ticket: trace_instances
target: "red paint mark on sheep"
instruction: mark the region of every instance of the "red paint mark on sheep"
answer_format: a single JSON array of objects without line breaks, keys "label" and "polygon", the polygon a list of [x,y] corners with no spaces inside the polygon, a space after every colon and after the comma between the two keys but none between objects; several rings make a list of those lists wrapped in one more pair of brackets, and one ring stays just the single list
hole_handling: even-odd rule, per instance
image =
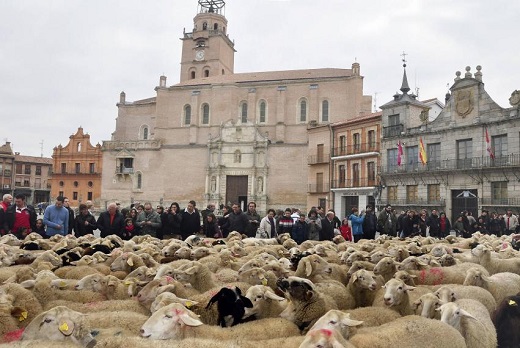
[{"label": "red paint mark on sheep", "polygon": [[6,333],[3,337],[2,341],[5,342],[11,342],[20,340],[24,331],[25,328],[21,328],[21,329],[16,330]]},{"label": "red paint mark on sheep", "polygon": [[435,285],[439,285],[443,283],[444,277],[444,271],[438,268],[430,268],[432,269],[422,270],[419,274],[419,284],[427,284],[426,279],[429,278],[433,281],[429,282],[428,283],[428,284]]}]

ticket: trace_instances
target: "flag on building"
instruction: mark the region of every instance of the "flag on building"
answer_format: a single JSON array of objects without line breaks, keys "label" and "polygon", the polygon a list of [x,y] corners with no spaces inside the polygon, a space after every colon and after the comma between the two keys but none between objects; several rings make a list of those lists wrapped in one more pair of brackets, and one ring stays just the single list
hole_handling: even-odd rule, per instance
[{"label": "flag on building", "polygon": [[399,166],[401,166],[402,162],[403,149],[402,145],[400,141],[399,140],[397,145],[398,149],[397,164]]},{"label": "flag on building", "polygon": [[419,159],[420,161],[423,165],[426,164],[427,160],[427,155],[424,144],[422,138],[423,137],[420,137],[419,144]]},{"label": "flag on building", "polygon": [[491,147],[490,138],[488,133],[488,129],[486,127],[485,132],[486,143],[487,151],[491,159],[494,159],[495,157],[495,156]]}]

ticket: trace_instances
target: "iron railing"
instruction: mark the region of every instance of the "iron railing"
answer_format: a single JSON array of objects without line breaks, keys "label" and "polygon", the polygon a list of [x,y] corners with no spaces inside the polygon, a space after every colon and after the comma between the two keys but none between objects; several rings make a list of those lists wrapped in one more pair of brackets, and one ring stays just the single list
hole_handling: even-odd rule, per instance
[{"label": "iron railing", "polygon": [[322,184],[308,184],[308,193],[325,193],[330,191],[330,186],[328,183],[324,183]]},{"label": "iron railing", "polygon": [[364,177],[366,178],[351,179],[339,180],[333,180],[331,183],[331,188],[333,189],[344,188],[367,187],[373,187],[377,186],[377,182],[375,178],[368,178]]},{"label": "iron railing", "polygon": [[332,157],[345,156],[352,155],[361,154],[369,152],[380,152],[380,142],[373,142],[371,143],[365,143],[349,145],[342,147],[338,147],[334,148],[332,153]]}]

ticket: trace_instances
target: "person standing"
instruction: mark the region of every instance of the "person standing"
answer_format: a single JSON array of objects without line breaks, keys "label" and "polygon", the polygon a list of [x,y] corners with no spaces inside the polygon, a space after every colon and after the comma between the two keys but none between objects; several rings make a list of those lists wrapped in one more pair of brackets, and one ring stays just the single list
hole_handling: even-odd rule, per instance
[{"label": "person standing", "polygon": [[216,207],[214,203],[209,203],[205,209],[199,212],[202,218],[202,228],[204,231],[204,227],[207,221],[207,216],[210,214],[214,214],[215,210]]},{"label": "person standing", "polygon": [[292,212],[291,208],[286,208],[284,214],[279,220],[277,226],[277,230],[278,234],[289,233],[287,234],[291,235],[294,223],[292,216],[291,218]]},{"label": "person standing", "polygon": [[89,234],[93,234],[93,233],[97,228],[95,217],[90,213],[86,204],[80,204],[79,209],[79,213],[76,217],[74,221],[74,235],[77,237],[84,236]]},{"label": "person standing", "polygon": [[228,218],[229,222],[229,230],[230,232],[235,231],[239,232],[241,234],[245,234],[247,226],[249,222],[248,218],[244,212],[242,211],[237,203],[232,204],[232,212],[230,213]]},{"label": "person standing", "polygon": [[429,228],[429,232],[430,236],[437,238],[442,238],[440,231],[440,223],[438,213],[436,209],[432,209],[431,214],[427,217],[426,222],[426,224]]},{"label": "person standing", "polygon": [[166,222],[163,226],[164,235],[177,239],[181,238],[181,214],[179,205],[177,202],[173,202],[170,207],[167,211],[166,216]]},{"label": "person standing", "polygon": [[213,213],[210,213],[206,215],[206,222],[203,226],[203,233],[206,237],[211,238],[222,238],[222,234],[218,225],[218,223],[216,217]]},{"label": "person standing", "polygon": [[353,238],[354,243],[357,243],[363,236],[363,223],[365,218],[364,213],[364,211],[359,214],[358,208],[354,207],[350,216],[349,217],[350,222],[351,220],[351,225]]},{"label": "person standing", "polygon": [[349,220],[348,218],[344,218],[340,227],[340,232],[342,237],[347,241],[351,242],[353,241],[352,234],[352,230],[349,224]]},{"label": "person standing", "polygon": [[69,220],[69,214],[68,210],[64,206],[64,196],[58,196],[54,205],[51,205],[46,208],[44,214],[44,223],[47,227],[46,232],[47,237],[51,237],[58,234],[65,236],[68,232]]},{"label": "person standing", "polygon": [[387,234],[392,236],[396,236],[396,231],[397,219],[395,215],[392,211],[392,208],[390,204],[387,204],[384,210],[382,210],[377,219],[378,224],[378,228],[381,234]]},{"label": "person standing", "polygon": [[294,223],[292,230],[291,236],[294,241],[298,244],[300,244],[307,240],[308,240],[309,234],[309,227],[306,221],[306,217],[305,214],[301,213],[300,212],[298,220]]},{"label": "person standing", "polygon": [[157,237],[157,230],[161,228],[161,218],[159,214],[154,210],[150,202],[146,202],[144,205],[144,210],[138,215],[137,220],[137,224],[140,228],[141,235],[149,235],[153,237]]},{"label": "person standing", "polygon": [[13,199],[12,195],[8,194],[4,194],[0,203],[0,235],[7,234],[5,233],[9,232],[4,230],[5,220],[5,214],[8,208],[11,204]]},{"label": "person standing", "polygon": [[64,196],[64,200],[63,204],[64,208],[66,208],[69,214],[69,223],[68,227],[67,234],[72,234],[73,228],[74,227],[75,215],[73,209],[70,208],[70,202],[68,198]]},{"label": "person standing", "polygon": [[256,238],[275,238],[278,236],[276,228],[276,224],[275,217],[276,213],[274,209],[269,209],[266,216],[262,219],[259,225],[259,227],[256,234]]},{"label": "person standing", "polygon": [[181,236],[183,240],[192,235],[200,233],[201,229],[201,220],[199,212],[195,208],[194,201],[190,201],[185,209],[182,213],[181,220]]},{"label": "person standing", "polygon": [[334,218],[335,216],[334,212],[333,212],[329,210],[326,215],[325,218],[321,219],[321,224],[322,228],[319,234],[319,240],[321,241],[325,241],[327,240],[332,241],[334,236],[334,229],[335,225]]},{"label": "person standing", "polygon": [[223,206],[222,209],[222,216],[218,218],[218,224],[221,232],[224,238],[227,238],[229,234],[230,230],[229,229],[229,218],[228,220],[231,211],[231,207],[227,206]]},{"label": "person standing", "polygon": [[368,239],[375,239],[375,237],[377,229],[377,218],[373,210],[371,205],[367,205],[366,207],[366,211],[365,216],[363,223],[363,238]]},{"label": "person standing", "polygon": [[321,219],[315,209],[311,209],[308,214],[306,221],[309,227],[309,235],[308,239],[317,241],[319,240],[320,232],[322,228],[321,221]]},{"label": "person standing", "polygon": [[511,235],[511,234],[516,232],[516,230],[519,225],[519,221],[517,216],[513,214],[511,209],[507,209],[507,213],[503,216],[505,225],[505,229],[504,234]]},{"label": "person standing", "polygon": [[449,235],[450,235],[451,228],[451,224],[449,219],[447,217],[445,212],[441,212],[440,215],[439,219],[440,233],[440,238],[445,238]]},{"label": "person standing", "polygon": [[164,208],[162,205],[158,205],[156,209],[156,211],[160,218],[161,223],[161,227],[156,230],[156,237],[161,240],[164,239],[164,231],[165,227],[167,224],[167,214],[164,210]]},{"label": "person standing", "polygon": [[260,217],[256,210],[256,203],[254,202],[249,202],[247,212],[245,213],[248,219],[248,224],[246,228],[246,235],[249,237],[255,237],[256,235],[257,230],[258,230],[261,218]]},{"label": "person standing", "polygon": [[26,197],[22,194],[17,194],[15,197],[15,203],[7,208],[5,215],[5,219],[4,230],[14,234],[19,239],[24,239],[27,235],[33,231],[36,231],[36,225],[37,215],[34,207],[26,204]]},{"label": "person standing", "polygon": [[101,213],[97,221],[97,226],[100,231],[100,236],[103,238],[113,234],[123,237],[123,233],[125,225],[125,218],[122,213],[117,210],[117,206],[115,202],[110,202],[107,207],[107,210]]}]

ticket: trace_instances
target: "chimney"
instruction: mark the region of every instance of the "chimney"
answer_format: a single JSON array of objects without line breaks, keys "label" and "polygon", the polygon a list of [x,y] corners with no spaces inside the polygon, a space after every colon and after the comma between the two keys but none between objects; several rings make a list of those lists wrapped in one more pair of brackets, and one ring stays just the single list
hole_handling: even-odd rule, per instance
[{"label": "chimney", "polygon": [[123,90],[120,94],[120,104],[125,104],[126,100],[126,95],[124,91]]},{"label": "chimney", "polygon": [[161,76],[160,77],[160,84],[159,86],[164,88],[165,86],[166,88],[166,83],[167,77],[163,75]]}]

